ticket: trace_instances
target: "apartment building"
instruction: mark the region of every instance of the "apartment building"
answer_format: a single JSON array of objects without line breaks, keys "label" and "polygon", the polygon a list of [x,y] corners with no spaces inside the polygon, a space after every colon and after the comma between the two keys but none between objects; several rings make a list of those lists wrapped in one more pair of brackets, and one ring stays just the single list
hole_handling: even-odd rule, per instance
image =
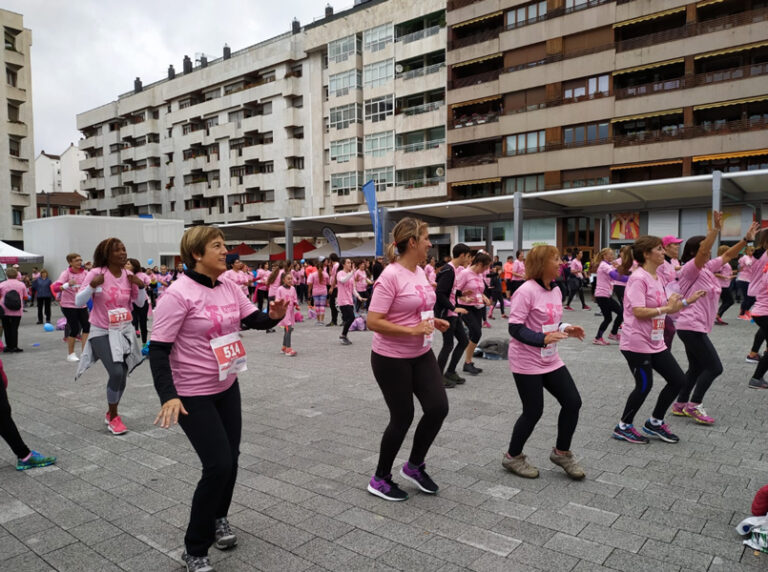
[{"label": "apartment building", "polygon": [[81,181],[85,179],[85,175],[80,169],[80,161],[86,157],[72,142],[65,151],[59,155],[52,154],[41,151],[35,159],[35,184],[37,193],[72,192],[81,192],[80,185]]},{"label": "apartment building", "polygon": [[88,195],[81,208],[89,214],[116,216],[145,215],[183,219],[186,224],[231,222],[324,214],[359,209],[364,203],[360,189],[366,180],[375,179],[381,203],[394,205],[445,197],[445,41],[444,3],[434,0],[415,5],[404,0],[371,0],[336,15],[328,5],[324,17],[304,28],[294,20],[291,31],[234,53],[226,46],[221,58],[202,56],[194,61],[186,55],[179,74],[171,65],[165,79],[146,86],[136,77],[133,91],[119,96],[117,100],[76,116],[83,138],[78,147],[87,154],[80,166],[87,176],[81,188]]},{"label": "apartment building", "polygon": [[31,31],[23,27],[23,15],[0,9],[0,21],[4,34],[4,46],[2,57],[6,81],[0,91],[0,187],[0,240],[21,248],[23,239],[22,226],[24,218],[35,218],[35,200],[34,169],[30,167],[34,154],[30,51],[32,43]]},{"label": "apartment building", "polygon": [[[448,30],[448,195],[455,199],[644,180],[726,171],[768,168],[768,5],[763,0],[706,0],[690,3],[674,0],[536,0],[448,0],[447,18]],[[597,244],[599,219],[575,215],[550,220],[543,234],[555,235],[559,246],[592,249]],[[693,213],[682,207],[673,211],[681,230],[692,217],[706,217],[704,211]],[[641,212],[640,228],[653,227],[653,217],[672,214]],[[464,229],[475,237],[479,229]]]}]

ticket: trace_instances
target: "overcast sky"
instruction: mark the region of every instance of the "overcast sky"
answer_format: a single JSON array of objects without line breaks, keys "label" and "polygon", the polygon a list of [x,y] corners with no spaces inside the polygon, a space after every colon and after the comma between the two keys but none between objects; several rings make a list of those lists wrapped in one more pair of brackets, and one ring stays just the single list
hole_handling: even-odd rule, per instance
[{"label": "overcast sky", "polygon": [[[117,99],[119,94],[132,90],[134,78],[140,77],[145,85],[165,77],[169,63],[180,73],[184,54],[193,58],[198,51],[220,58],[225,42],[235,51],[289,30],[293,16],[306,24],[323,15],[327,0],[224,0],[217,2],[206,0],[76,0],[72,1],[46,0],[2,0],[0,7],[23,14],[25,27],[32,30],[33,45],[31,50],[34,116],[35,152],[62,153],[73,141],[76,145],[81,135],[76,128],[76,114]],[[336,11],[351,7],[352,0],[330,0]]]}]

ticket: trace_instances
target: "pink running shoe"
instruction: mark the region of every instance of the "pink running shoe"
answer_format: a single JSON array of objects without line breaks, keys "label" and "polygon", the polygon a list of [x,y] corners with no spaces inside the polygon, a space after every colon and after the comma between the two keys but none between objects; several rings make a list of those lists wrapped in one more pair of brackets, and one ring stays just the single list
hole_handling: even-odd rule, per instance
[{"label": "pink running shoe", "polygon": [[620,334],[615,334],[609,333],[607,337],[611,340],[619,341],[620,339]]},{"label": "pink running shoe", "polygon": [[684,414],[689,417],[693,418],[697,423],[708,425],[714,424],[715,420],[711,417],[707,415],[701,404],[688,403],[684,409]]},{"label": "pink running shoe", "polygon": [[563,307],[564,310],[573,311],[575,311],[571,306],[567,305]]},{"label": "pink running shoe", "polygon": [[116,416],[108,423],[108,427],[109,431],[115,435],[121,435],[127,432],[128,430],[121,420],[120,416]]},{"label": "pink running shoe", "polygon": [[293,357],[297,355],[297,352],[294,350],[290,348],[288,348],[284,351],[284,355],[285,355],[289,357]]},{"label": "pink running shoe", "polygon": [[482,327],[487,328],[491,328],[491,324],[487,321],[484,321],[482,325]]},{"label": "pink running shoe", "polygon": [[672,406],[672,414],[676,416],[687,416],[684,410],[688,404],[687,402],[675,402]]},{"label": "pink running shoe", "polygon": [[592,340],[594,345],[604,346],[608,346],[611,345],[602,338],[596,338]]}]

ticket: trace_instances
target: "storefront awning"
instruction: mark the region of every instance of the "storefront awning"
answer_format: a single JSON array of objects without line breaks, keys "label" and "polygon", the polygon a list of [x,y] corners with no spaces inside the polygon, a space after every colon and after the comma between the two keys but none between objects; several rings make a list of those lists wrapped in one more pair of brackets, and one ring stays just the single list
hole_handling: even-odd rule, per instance
[{"label": "storefront awning", "polygon": [[613,29],[623,27],[637,23],[657,19],[666,16],[686,11],[685,5],[680,7],[671,9],[639,17],[629,20],[613,24]]},{"label": "storefront awning", "polygon": [[764,155],[768,155],[768,148],[757,150],[726,153],[707,155],[695,156],[691,159],[694,162],[717,160],[735,158],[750,157]]},{"label": "storefront awning", "polygon": [[451,106],[451,109],[455,109],[467,106],[483,103],[490,101],[502,100],[502,95],[492,96],[464,102],[458,103]]},{"label": "storefront awning", "polygon": [[684,62],[684,57],[674,59],[630,68],[614,71],[612,75],[614,76],[657,68],[665,66]]},{"label": "storefront awning", "polygon": [[502,178],[498,177],[490,178],[474,180],[451,183],[453,188],[458,187],[474,185],[500,182]]},{"label": "storefront awning", "polygon": [[663,116],[674,114],[683,114],[683,108],[676,108],[678,109],[665,110],[630,116],[628,116],[611,119],[611,123],[617,123],[630,121],[652,117]]},{"label": "storefront awning", "polygon": [[753,97],[714,103],[699,105],[693,107],[694,111],[709,109],[742,104],[747,103],[757,102],[761,101],[768,100],[768,95],[759,96]]},{"label": "storefront awning", "polygon": [[621,170],[651,167],[678,164],[682,164],[682,158],[677,160],[671,160],[650,162],[631,164],[612,166],[610,168],[611,171],[617,170]]},{"label": "storefront awning", "polygon": [[701,54],[694,56],[694,59],[697,60],[727,54],[736,53],[753,49],[761,47],[768,46],[768,41],[763,41],[756,43],[733,47],[712,52]]},{"label": "storefront awning", "polygon": [[453,29],[456,29],[482,21],[502,15],[504,11],[500,10],[498,11],[461,22],[452,26]]},{"label": "storefront awning", "polygon": [[700,8],[707,6],[724,2],[726,0],[701,0],[703,1],[697,3],[695,7]]},{"label": "storefront awning", "polygon": [[453,65],[452,68],[456,68],[474,64],[493,59],[500,58],[502,57],[502,54],[493,54],[495,55],[486,56],[458,63]]}]

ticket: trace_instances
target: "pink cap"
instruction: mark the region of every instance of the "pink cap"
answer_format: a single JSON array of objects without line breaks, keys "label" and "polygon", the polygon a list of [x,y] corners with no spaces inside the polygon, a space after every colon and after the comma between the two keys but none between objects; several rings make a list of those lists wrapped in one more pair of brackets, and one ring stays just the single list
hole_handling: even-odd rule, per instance
[{"label": "pink cap", "polygon": [[683,240],[672,235],[668,235],[662,238],[662,244],[665,249],[669,244],[678,244],[683,242]]}]

